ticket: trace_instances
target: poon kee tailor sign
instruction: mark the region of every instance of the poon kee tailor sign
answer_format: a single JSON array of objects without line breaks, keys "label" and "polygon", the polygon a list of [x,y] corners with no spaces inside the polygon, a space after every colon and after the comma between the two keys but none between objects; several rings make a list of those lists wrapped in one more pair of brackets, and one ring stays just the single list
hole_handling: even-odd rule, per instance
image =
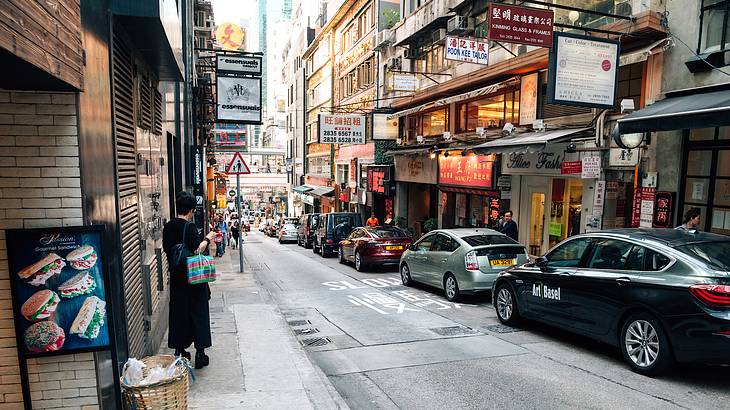
[{"label": "poon kee tailor sign", "polygon": [[319,114],[319,143],[328,144],[365,144],[365,131],[366,117],[362,115],[326,114]]},{"label": "poon kee tailor sign", "polygon": [[446,51],[445,58],[451,60],[488,65],[488,54],[489,46],[487,42],[482,42],[474,40],[455,37],[446,37]]},{"label": "poon kee tailor sign", "polygon": [[489,189],[493,188],[493,156],[481,156],[477,155],[463,156],[454,155],[449,157],[439,156],[439,174],[438,183],[445,185],[464,186],[476,188],[485,188]]},{"label": "poon kee tailor sign", "polygon": [[554,15],[552,10],[529,8],[503,4],[490,3],[489,12],[489,36],[490,40],[544,47],[551,47],[553,43],[553,25]]}]

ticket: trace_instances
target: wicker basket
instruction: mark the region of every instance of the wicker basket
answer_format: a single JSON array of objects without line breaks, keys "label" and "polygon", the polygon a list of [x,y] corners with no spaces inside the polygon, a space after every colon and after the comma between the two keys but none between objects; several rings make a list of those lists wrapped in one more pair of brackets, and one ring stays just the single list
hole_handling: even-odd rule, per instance
[{"label": "wicker basket", "polygon": [[[123,379],[120,379],[123,394],[124,408],[136,410],[141,409],[187,409],[188,395],[188,366],[179,362],[173,378],[164,380],[157,383],[141,386],[129,386],[124,383]],[[143,368],[143,376],[146,377],[150,368],[158,366],[166,368],[172,364],[177,358],[171,355],[158,355],[146,357],[141,360],[147,367]]]}]

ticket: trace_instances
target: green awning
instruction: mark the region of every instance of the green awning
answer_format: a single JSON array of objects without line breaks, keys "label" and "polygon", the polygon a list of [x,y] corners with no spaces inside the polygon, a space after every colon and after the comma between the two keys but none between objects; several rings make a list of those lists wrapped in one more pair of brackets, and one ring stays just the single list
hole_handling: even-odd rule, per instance
[{"label": "green awning", "polygon": [[302,185],[292,188],[292,189],[294,192],[302,194],[313,190],[315,188],[306,185]]}]

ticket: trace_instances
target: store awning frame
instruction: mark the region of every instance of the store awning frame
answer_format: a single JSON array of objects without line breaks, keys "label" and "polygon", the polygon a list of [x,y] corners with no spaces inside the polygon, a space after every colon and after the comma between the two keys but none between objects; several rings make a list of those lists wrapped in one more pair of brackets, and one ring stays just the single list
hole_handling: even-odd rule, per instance
[{"label": "store awning frame", "polygon": [[541,151],[545,148],[547,144],[557,143],[579,137],[588,137],[594,131],[594,127],[583,127],[579,128],[566,128],[556,129],[539,132],[526,132],[513,136],[501,138],[481,144],[475,146],[471,149],[476,152],[493,154],[514,153],[533,153]]},{"label": "store awning frame", "polygon": [[303,194],[308,192],[314,190],[314,188],[310,186],[306,185],[302,185],[292,188],[292,191],[301,194]]},{"label": "store awning frame", "polygon": [[624,66],[645,61],[647,60],[650,55],[661,53],[671,46],[670,37],[666,37],[655,42],[647,46],[631,51],[622,54],[619,59],[619,66]]},{"label": "store awning frame", "polygon": [[334,187],[325,186],[321,186],[316,188],[311,191],[307,192],[307,195],[318,197],[327,196],[334,196]]},{"label": "store awning frame", "polygon": [[666,93],[666,98],[627,115],[617,121],[619,134],[639,133],[725,126],[730,126],[730,82],[717,85],[677,91]]}]

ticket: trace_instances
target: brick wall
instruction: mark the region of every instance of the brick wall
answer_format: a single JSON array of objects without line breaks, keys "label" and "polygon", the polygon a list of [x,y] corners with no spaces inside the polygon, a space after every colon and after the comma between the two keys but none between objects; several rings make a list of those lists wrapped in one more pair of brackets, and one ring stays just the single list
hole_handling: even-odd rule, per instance
[{"label": "brick wall", "polygon": [[[22,397],[15,339],[7,258],[5,229],[82,225],[81,192],[77,134],[76,97],[75,93],[52,93],[20,92],[0,90],[0,410],[22,408]],[[34,408],[99,408],[93,354],[78,354],[29,360],[28,370]]]}]

